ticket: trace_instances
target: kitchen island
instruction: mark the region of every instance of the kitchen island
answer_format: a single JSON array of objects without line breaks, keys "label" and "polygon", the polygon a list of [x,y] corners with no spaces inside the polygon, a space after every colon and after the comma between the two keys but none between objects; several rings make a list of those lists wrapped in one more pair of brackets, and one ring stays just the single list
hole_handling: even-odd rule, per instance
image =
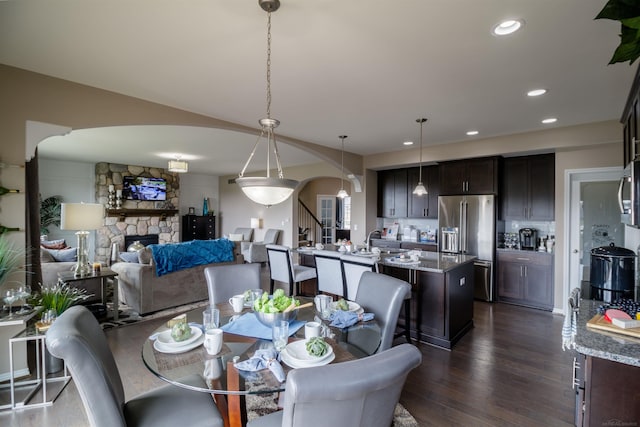
[{"label": "kitchen island", "polygon": [[595,330],[586,325],[597,313],[597,308],[604,302],[591,300],[581,300],[577,315],[577,332],[575,338],[575,347],[578,353],[574,361],[574,390],[576,390],[576,409],[575,420],[577,426],[630,425],[639,425],[640,419],[640,339],[626,337],[617,333]]},{"label": "kitchen island", "polygon": [[[383,251],[378,264],[380,272],[406,281],[412,285],[411,314],[410,325],[412,338],[450,350],[460,338],[473,327],[474,277],[474,256],[448,254],[437,252],[420,252],[418,261],[411,261]],[[406,321],[401,314],[401,322]]]}]

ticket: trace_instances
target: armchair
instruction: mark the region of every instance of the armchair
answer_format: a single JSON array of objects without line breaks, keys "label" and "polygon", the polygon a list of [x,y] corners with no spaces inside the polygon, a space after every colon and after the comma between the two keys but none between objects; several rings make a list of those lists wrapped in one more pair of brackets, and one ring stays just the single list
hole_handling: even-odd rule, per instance
[{"label": "armchair", "polygon": [[234,240],[244,242],[251,242],[253,239],[253,228],[247,228],[239,227],[234,230],[234,232],[229,236],[230,240]]},{"label": "armchair", "polygon": [[249,263],[264,263],[268,261],[267,254],[266,245],[271,244],[277,244],[280,232],[278,229],[268,229],[265,234],[263,242],[242,242],[241,251],[245,261]]}]

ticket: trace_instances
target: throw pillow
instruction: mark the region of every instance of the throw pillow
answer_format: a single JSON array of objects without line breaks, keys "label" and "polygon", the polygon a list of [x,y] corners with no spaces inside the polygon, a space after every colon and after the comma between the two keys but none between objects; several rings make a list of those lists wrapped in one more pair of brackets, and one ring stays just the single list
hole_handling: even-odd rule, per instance
[{"label": "throw pillow", "polygon": [[138,263],[138,252],[120,252],[120,258],[124,261],[128,263]]},{"label": "throw pillow", "polygon": [[48,249],[63,249],[67,247],[66,244],[65,239],[60,239],[56,240],[46,241],[41,241],[40,243],[41,247]]},{"label": "throw pillow", "polygon": [[232,241],[242,241],[244,236],[243,235],[242,233],[236,234],[231,233],[230,235],[229,233],[229,240]]},{"label": "throw pillow", "polygon": [[43,248],[41,248],[40,253],[40,262],[43,263],[51,263],[55,262],[55,260],[51,254],[46,250]]},{"label": "throw pillow", "polygon": [[48,249],[44,248],[45,252],[46,251],[54,258],[55,262],[73,262],[77,261],[77,248],[55,249]]},{"label": "throw pillow", "polygon": [[151,262],[152,256],[152,252],[150,248],[146,247],[142,249],[141,249],[137,252],[138,258],[138,262],[141,264],[150,264]]}]

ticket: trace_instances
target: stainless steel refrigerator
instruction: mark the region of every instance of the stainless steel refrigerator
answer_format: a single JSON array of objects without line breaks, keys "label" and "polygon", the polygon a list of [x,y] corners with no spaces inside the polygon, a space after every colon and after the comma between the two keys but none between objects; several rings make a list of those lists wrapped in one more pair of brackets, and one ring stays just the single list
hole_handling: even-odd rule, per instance
[{"label": "stainless steel refrigerator", "polygon": [[478,257],[474,263],[474,298],[489,301],[494,301],[494,270],[496,235],[496,208],[494,195],[460,195],[458,196],[439,196],[438,201],[438,229],[440,233],[440,252],[471,255]]}]

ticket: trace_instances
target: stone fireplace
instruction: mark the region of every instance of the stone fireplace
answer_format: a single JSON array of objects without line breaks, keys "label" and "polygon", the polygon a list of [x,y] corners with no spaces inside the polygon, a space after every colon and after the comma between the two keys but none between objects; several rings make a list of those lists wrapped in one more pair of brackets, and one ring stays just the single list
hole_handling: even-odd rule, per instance
[{"label": "stone fireplace", "polygon": [[[163,202],[128,200],[124,201],[122,208],[128,214],[121,216],[106,216],[105,221],[105,226],[97,231],[95,254],[96,261],[108,264],[111,253],[112,244],[117,243],[119,252],[126,252],[128,236],[134,236],[141,241],[143,236],[157,235],[157,243],[176,243],[180,241],[180,229],[179,218],[178,214],[168,215],[164,214],[163,209],[172,209],[179,204],[179,175],[160,168],[156,168],[107,163],[96,163],[96,201],[106,206],[108,201],[108,187],[112,184],[116,189],[122,189],[124,176],[162,177],[167,181],[167,200]],[[158,210],[157,216],[153,210]]]}]

